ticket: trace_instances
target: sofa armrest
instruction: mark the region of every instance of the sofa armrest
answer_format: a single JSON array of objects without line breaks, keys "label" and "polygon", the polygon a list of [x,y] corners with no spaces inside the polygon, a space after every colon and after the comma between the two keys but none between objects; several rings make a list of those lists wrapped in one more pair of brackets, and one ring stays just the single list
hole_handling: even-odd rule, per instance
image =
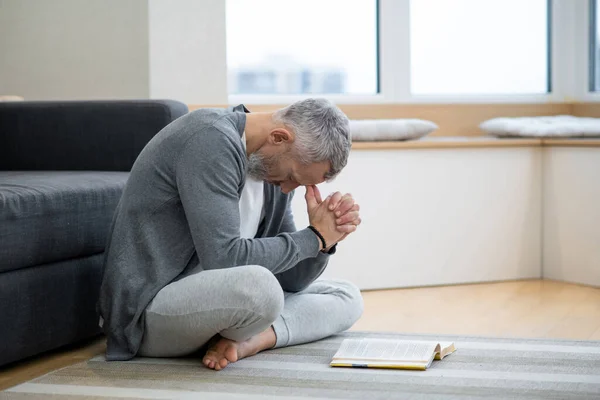
[{"label": "sofa armrest", "polygon": [[179,117],[187,113],[188,109],[185,104],[170,100],[124,100],[122,101],[70,101],[16,102],[0,103],[0,170],[84,170],[129,171],[138,155],[151,138],[164,127]]}]

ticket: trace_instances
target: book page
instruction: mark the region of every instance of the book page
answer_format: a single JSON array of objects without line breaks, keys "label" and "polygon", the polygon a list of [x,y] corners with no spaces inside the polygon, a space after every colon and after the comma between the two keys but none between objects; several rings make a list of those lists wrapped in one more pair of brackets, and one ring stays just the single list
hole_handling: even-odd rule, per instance
[{"label": "book page", "polygon": [[432,342],[414,341],[407,341],[384,339],[345,339],[340,348],[333,358],[335,360],[343,359],[346,360],[369,361],[409,361],[428,362],[433,356],[437,343]]},{"label": "book page", "polygon": [[439,345],[439,353],[437,353],[435,358],[436,360],[440,360],[444,358],[446,356],[452,353],[456,350],[454,343],[450,342],[441,342]]}]

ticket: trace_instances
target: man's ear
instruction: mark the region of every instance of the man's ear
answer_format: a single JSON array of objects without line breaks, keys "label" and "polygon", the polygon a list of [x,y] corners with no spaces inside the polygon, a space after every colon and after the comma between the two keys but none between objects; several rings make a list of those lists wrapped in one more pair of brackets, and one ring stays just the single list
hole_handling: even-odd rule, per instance
[{"label": "man's ear", "polygon": [[269,137],[269,141],[273,144],[276,145],[287,144],[292,142],[293,140],[293,136],[290,131],[284,128],[279,128],[272,130]]}]

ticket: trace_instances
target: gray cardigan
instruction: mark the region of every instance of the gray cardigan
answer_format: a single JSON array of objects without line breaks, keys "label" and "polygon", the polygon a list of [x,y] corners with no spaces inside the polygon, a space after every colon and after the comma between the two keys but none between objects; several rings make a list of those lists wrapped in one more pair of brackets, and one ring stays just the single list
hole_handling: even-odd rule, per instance
[{"label": "gray cardigan", "polygon": [[319,251],[319,240],[310,229],[296,231],[290,208],[291,196],[283,194],[278,187],[265,183],[263,218],[255,239],[240,239],[239,199],[245,182],[247,157],[241,139],[246,123],[245,107],[241,105],[234,108],[197,110],[178,119],[159,132],[145,147],[134,164],[113,220],[105,253],[104,272],[98,306],[107,340],[107,360],[126,360],[135,357],[143,336],[144,310],[158,292],[171,282],[199,271],[247,265],[261,265],[275,274],[284,291],[301,291],[325,270],[329,256]]}]

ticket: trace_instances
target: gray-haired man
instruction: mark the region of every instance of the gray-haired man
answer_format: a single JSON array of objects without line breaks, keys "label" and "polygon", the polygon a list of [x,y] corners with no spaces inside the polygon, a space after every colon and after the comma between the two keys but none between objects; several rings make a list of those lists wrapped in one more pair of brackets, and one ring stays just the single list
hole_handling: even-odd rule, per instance
[{"label": "gray-haired man", "polygon": [[[359,290],[349,282],[316,281],[324,269],[337,244],[360,225],[359,208],[350,195],[335,194],[322,201],[316,185],[337,175],[347,163],[350,144],[347,117],[327,100],[307,99],[272,113],[250,113],[242,106],[225,110],[207,109],[194,111],[170,124],[151,140],[136,160],[115,215],[106,252],[104,274],[99,303],[102,324],[107,335],[107,360],[126,360],[135,356],[172,357],[194,353],[210,343],[202,361],[207,367],[219,370],[228,364],[266,349],[313,341],[349,328],[361,316],[363,305]],[[290,208],[293,189],[305,185],[310,227],[296,231]]]}]

